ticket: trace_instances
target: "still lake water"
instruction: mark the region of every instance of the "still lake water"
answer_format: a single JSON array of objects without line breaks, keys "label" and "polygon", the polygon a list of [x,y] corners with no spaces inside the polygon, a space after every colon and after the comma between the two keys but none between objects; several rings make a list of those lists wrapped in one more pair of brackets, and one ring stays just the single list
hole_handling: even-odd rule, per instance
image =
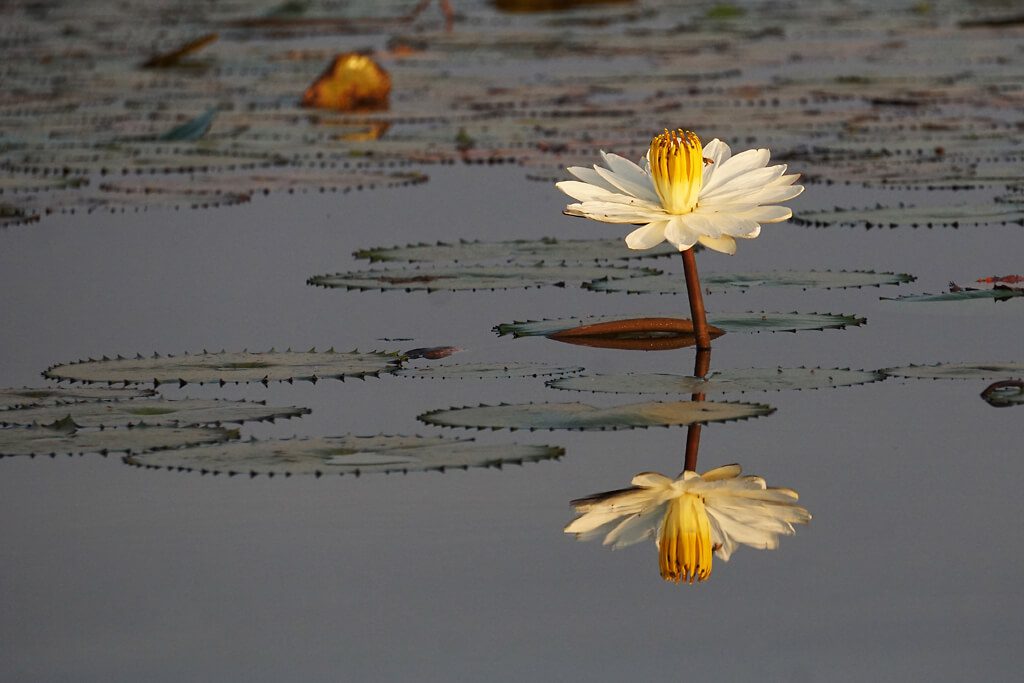
[{"label": "still lake water", "polygon": [[[615,552],[564,535],[574,497],[625,486],[638,471],[679,472],[685,428],[610,432],[467,432],[429,427],[415,418],[426,410],[483,403],[578,400],[603,405],[670,397],[555,392],[538,379],[416,381],[384,376],[360,381],[159,388],[166,397],[246,398],[313,409],[303,418],[242,425],[243,438],[386,433],[436,435],[564,446],[563,459],[518,467],[355,477],[231,477],[127,467],[118,455],[0,458],[0,681],[258,681],[647,680],[681,676],[743,681],[1017,680],[1024,663],[1024,596],[1020,584],[1024,555],[1020,406],[994,409],[977,396],[991,380],[943,381],[894,379],[846,388],[708,396],[712,399],[765,402],[777,409],[768,417],[703,427],[700,471],[735,461],[775,485],[795,488],[815,518],[771,553],[742,548],[699,586],[676,586],[660,580],[652,542]],[[692,372],[694,350],[635,353],[563,345],[543,338],[496,337],[496,323],[575,315],[688,313],[684,296],[598,294],[574,287],[488,292],[350,292],[309,287],[310,275],[365,268],[351,253],[358,248],[436,240],[618,237],[620,228],[561,216],[566,199],[548,182],[530,182],[520,166],[428,166],[425,185],[349,193],[276,193],[230,208],[54,214],[33,225],[0,228],[0,285],[3,289],[0,386],[42,385],[41,370],[76,358],[221,349],[318,348],[395,350],[448,344],[463,348],[450,363],[525,361],[584,366],[588,372]],[[1022,272],[1024,232],[1018,224],[913,229],[813,228],[788,223],[768,226],[734,256],[699,253],[701,273],[779,270],[870,269],[914,274],[914,284],[858,289],[759,288],[705,297],[710,314],[749,311],[833,312],[865,316],[867,324],[842,330],[726,335],[713,343],[711,370],[807,366],[865,369],[959,361],[1022,361],[1023,302],[898,303],[878,297],[945,290],[949,282]],[[796,214],[840,206],[989,202],[992,194],[813,184],[791,205]],[[793,76],[815,68],[804,62],[772,67]],[[743,130],[751,115],[738,112],[721,128]],[[679,259],[642,262],[681,275]],[[792,163],[793,170],[815,174],[814,159]],[[644,61],[633,54],[613,67],[625,71]],[[999,64],[1016,69],[1022,58],[1018,49]]]}]

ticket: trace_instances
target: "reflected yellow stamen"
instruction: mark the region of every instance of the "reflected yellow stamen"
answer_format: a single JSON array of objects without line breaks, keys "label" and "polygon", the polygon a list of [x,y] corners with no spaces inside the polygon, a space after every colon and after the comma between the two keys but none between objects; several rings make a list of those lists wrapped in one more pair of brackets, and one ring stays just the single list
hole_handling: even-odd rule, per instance
[{"label": "reflected yellow stamen", "polygon": [[686,494],[672,500],[669,504],[659,541],[659,562],[661,576],[666,580],[676,582],[685,581],[691,583],[706,580],[711,574],[713,548],[709,521],[703,499],[693,494]]},{"label": "reflected yellow stamen", "polygon": [[656,191],[665,210],[674,214],[683,214],[691,212],[696,206],[702,183],[704,161],[702,144],[695,133],[681,129],[670,131],[666,130],[652,140],[649,153],[650,168]]}]

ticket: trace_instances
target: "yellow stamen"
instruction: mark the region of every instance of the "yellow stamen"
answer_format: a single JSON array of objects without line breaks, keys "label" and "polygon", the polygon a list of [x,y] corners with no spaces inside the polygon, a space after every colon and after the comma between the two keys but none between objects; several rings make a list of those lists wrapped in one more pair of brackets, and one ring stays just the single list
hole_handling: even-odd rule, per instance
[{"label": "yellow stamen", "polygon": [[691,494],[684,494],[669,503],[659,542],[659,562],[661,575],[665,580],[676,582],[685,581],[691,583],[705,580],[711,575],[713,546],[711,540],[710,524],[702,497]]},{"label": "yellow stamen", "polygon": [[695,133],[681,129],[671,131],[667,130],[653,139],[649,151],[650,170],[653,177],[655,189],[665,210],[674,214],[683,214],[691,212],[696,207],[698,197],[702,184],[704,161],[701,141]]}]

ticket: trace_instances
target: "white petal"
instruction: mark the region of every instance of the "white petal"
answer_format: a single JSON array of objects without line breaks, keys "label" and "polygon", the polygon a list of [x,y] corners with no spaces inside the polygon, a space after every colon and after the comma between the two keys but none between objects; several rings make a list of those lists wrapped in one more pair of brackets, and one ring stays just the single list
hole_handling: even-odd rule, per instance
[{"label": "white petal", "polygon": [[601,152],[602,156],[609,169],[620,181],[636,187],[641,194],[634,195],[651,201],[659,201],[649,173],[641,167],[630,160],[615,154]]},{"label": "white petal", "polygon": [[704,185],[708,184],[715,173],[720,166],[731,157],[731,150],[729,145],[716,138],[703,147],[703,157],[710,159],[713,163],[704,165],[702,181]]},{"label": "white petal", "polygon": [[719,237],[721,231],[717,225],[711,218],[714,214],[693,212],[684,216],[683,221],[697,236]]},{"label": "white petal", "polygon": [[756,168],[737,175],[723,183],[716,183],[713,187],[708,189],[702,188],[698,201],[707,201],[740,191],[750,192],[762,189],[782,176],[785,171],[785,165],[762,168]]},{"label": "white petal", "polygon": [[620,519],[623,515],[615,511],[607,512],[603,511],[601,512],[589,512],[575,519],[566,526],[564,530],[565,533],[586,533],[599,528],[602,526]]},{"label": "white petal", "polygon": [[709,179],[708,183],[702,187],[701,194],[708,193],[721,186],[738,176],[765,166],[770,158],[770,152],[766,149],[752,149],[740,153],[723,162],[720,167],[716,169]]},{"label": "white petal", "polygon": [[635,544],[653,536],[664,514],[664,505],[658,505],[631,516],[622,521],[619,525],[612,529],[605,538],[603,544],[611,546],[616,549]]},{"label": "white petal", "polygon": [[673,480],[659,473],[653,472],[644,472],[635,475],[631,481],[632,486],[647,488],[667,488],[671,486]]},{"label": "white petal", "polygon": [[649,202],[661,202],[654,190],[650,179],[646,177],[643,178],[643,184],[637,183],[632,178],[618,174],[595,165],[594,169],[605,181],[619,189],[619,191]]},{"label": "white petal", "polygon": [[638,207],[646,211],[664,212],[659,202],[649,202],[631,195],[623,194],[618,191],[608,191],[588,183],[577,181],[561,181],[556,184],[556,188],[581,202],[596,201],[620,204],[627,206]]},{"label": "white petal", "polygon": [[792,210],[784,206],[771,205],[767,206],[762,206],[738,215],[742,218],[752,220],[758,223],[775,223],[785,221],[792,217]]},{"label": "white petal", "polygon": [[706,482],[731,479],[738,477],[742,470],[740,465],[736,464],[729,464],[704,472],[700,477]]},{"label": "white petal", "polygon": [[582,203],[568,205],[564,212],[570,215],[581,216],[604,222],[623,224],[644,224],[654,221],[665,220],[667,215],[664,211],[656,212],[639,207],[631,207],[626,205],[599,201],[591,201]]},{"label": "white petal", "polygon": [[735,254],[736,248],[736,244],[734,238],[729,236],[717,237],[715,238],[703,236],[699,238],[699,242],[706,247],[713,250],[730,255]]},{"label": "white petal", "polygon": [[610,192],[617,192],[618,190],[606,181],[591,167],[583,167],[576,166],[565,169],[581,181],[606,190]]},{"label": "white petal", "polygon": [[665,229],[669,221],[655,221],[637,229],[627,235],[625,239],[626,245],[631,249],[637,250],[648,249],[658,245],[666,239],[665,234]]},{"label": "white petal", "polygon": [[690,248],[698,242],[699,234],[688,227],[684,221],[682,216],[673,216],[669,221],[664,231],[665,239],[672,243],[680,252]]}]

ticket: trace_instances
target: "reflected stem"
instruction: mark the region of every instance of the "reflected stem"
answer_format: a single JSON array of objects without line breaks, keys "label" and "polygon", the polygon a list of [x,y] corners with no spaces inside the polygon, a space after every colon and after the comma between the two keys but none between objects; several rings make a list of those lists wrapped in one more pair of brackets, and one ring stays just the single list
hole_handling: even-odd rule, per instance
[{"label": "reflected stem", "polygon": [[[684,471],[696,471],[702,424],[692,424],[688,426],[684,459]],[[711,351],[709,347],[705,349],[698,349],[695,361],[694,376],[703,379],[709,371],[710,367]],[[705,393],[696,393],[691,395],[692,401],[705,401]]]},{"label": "reflected stem", "polygon": [[681,252],[684,269],[684,273],[693,326],[698,350],[711,350],[711,340],[708,328],[699,277],[693,247]]}]

